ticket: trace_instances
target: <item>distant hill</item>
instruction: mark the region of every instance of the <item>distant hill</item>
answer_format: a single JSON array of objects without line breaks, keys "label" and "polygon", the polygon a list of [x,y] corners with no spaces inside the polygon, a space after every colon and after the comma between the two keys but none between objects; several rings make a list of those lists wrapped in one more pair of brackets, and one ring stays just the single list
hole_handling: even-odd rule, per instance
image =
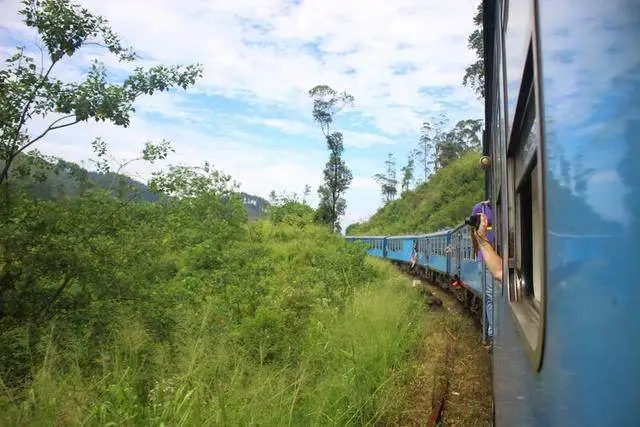
[{"label": "distant hill", "polygon": [[379,210],[366,222],[353,224],[346,228],[346,234],[359,235],[424,233],[432,232],[457,225],[463,221],[470,213],[474,204],[482,200],[484,196],[484,171],[478,167],[479,152],[473,151],[436,172],[428,181],[403,194],[399,199],[389,202]]},{"label": "distant hill", "polygon": [[266,200],[258,196],[252,195],[242,192],[241,195],[243,202],[248,214],[250,220],[261,218],[262,216],[266,214],[266,211],[269,204]]},{"label": "distant hill", "polygon": [[[84,176],[91,184],[104,189],[110,189],[114,196],[118,195],[121,179],[125,182],[127,188],[131,188],[124,196],[136,196],[137,199],[152,202],[156,202],[159,198],[146,185],[134,179],[124,175],[118,175],[112,172],[104,173],[87,170],[74,163],[59,159],[56,164],[37,160],[37,175],[41,176],[42,180],[26,179],[15,180],[27,188],[32,195],[40,199],[51,200],[63,194],[72,197],[78,194],[82,185],[74,176],[79,174]],[[240,195],[247,211],[249,219],[253,220],[262,217],[266,212],[269,203],[261,197],[241,192]],[[25,166],[30,159],[22,155],[13,165],[15,170]]]}]

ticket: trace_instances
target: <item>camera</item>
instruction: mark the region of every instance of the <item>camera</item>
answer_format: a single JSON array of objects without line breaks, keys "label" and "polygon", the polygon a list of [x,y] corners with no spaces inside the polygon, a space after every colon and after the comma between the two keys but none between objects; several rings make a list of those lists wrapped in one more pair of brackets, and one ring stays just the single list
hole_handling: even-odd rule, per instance
[{"label": "camera", "polygon": [[481,219],[480,214],[474,214],[465,219],[465,224],[477,229],[479,227]]}]

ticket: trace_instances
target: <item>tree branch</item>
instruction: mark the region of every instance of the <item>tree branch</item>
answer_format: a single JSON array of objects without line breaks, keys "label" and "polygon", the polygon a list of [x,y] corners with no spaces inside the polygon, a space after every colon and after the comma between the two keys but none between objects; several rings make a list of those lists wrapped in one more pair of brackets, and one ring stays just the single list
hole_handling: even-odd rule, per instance
[{"label": "tree branch", "polygon": [[56,124],[63,120],[76,116],[72,115],[68,115],[58,119],[51,123],[47,129],[38,136],[30,141],[25,145],[9,155],[5,162],[4,168],[0,174],[0,185],[8,178],[8,171],[10,167],[12,162],[18,154],[22,153],[26,149],[42,138],[48,133],[53,130],[59,129],[73,125],[79,122],[78,118],[72,122],[56,126]]},{"label": "tree branch", "polygon": [[19,149],[16,153],[16,155],[22,152],[27,148],[42,138],[48,133],[53,130],[54,130],[74,125],[81,120],[77,119],[75,121],[60,125],[55,125],[63,120],[75,117],[75,115],[68,115],[60,118],[51,123],[48,128],[44,131],[38,136]]},{"label": "tree branch", "polygon": [[51,130],[67,126],[68,125],[53,127],[53,125],[61,120],[60,119],[51,124],[48,129],[35,139],[31,141],[19,149],[17,145],[21,133],[21,129],[24,125],[27,114],[32,103],[35,99],[39,90],[41,89],[58,60],[54,60],[49,67],[44,75],[42,75],[42,68],[41,72],[42,77],[34,89],[30,97],[27,101],[23,109],[16,129],[15,136],[9,147],[8,153],[3,170],[0,174],[0,185],[8,178],[8,172],[12,162],[18,154],[24,151],[28,147],[48,133]]},{"label": "tree branch", "polygon": [[44,84],[53,68],[58,61],[59,60],[53,60],[51,64],[44,75],[43,75],[38,84],[33,91],[30,97],[24,107],[20,117],[16,131],[16,136],[13,144],[14,149],[20,132],[20,130],[24,124],[27,113],[38,92]]},{"label": "tree branch", "polygon": [[141,160],[143,159],[139,157],[137,158],[131,159],[127,161],[120,165],[118,169],[116,171],[112,180],[112,181],[107,190],[108,191],[110,192],[115,184],[116,180],[120,174],[120,171],[130,164],[135,161]]}]

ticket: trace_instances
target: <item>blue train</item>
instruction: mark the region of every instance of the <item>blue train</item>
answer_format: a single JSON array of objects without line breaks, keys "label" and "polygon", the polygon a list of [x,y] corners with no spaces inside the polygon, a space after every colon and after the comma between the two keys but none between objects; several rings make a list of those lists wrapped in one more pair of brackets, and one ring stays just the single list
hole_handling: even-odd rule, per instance
[{"label": "blue train", "polygon": [[[364,243],[369,255],[389,260],[403,267],[414,275],[424,278],[430,283],[438,285],[451,293],[469,309],[481,323],[483,327],[483,339],[487,339],[488,325],[486,313],[491,311],[485,309],[482,305],[485,300],[483,296],[486,292],[487,280],[491,280],[486,267],[475,260],[471,239],[471,228],[464,223],[455,228],[428,234],[393,236],[345,236],[347,241]],[[408,268],[414,256],[416,261],[414,268]]]},{"label": "blue train", "polygon": [[470,293],[480,300],[488,280],[492,283],[494,421],[497,426],[640,426],[640,285],[637,266],[640,249],[640,0],[483,0],[485,126],[482,149],[489,160],[486,176],[486,198],[491,201],[496,248],[503,260],[503,282],[492,280],[469,259],[468,227],[462,226],[439,233],[410,236],[383,236],[361,237],[377,247],[370,254],[406,262],[415,238],[421,246],[420,264],[432,276],[449,281],[457,274]]}]

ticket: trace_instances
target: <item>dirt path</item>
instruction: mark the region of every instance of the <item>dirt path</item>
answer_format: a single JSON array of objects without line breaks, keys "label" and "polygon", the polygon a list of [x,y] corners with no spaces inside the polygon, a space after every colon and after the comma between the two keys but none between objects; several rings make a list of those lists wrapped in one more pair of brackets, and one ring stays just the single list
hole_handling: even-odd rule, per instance
[{"label": "dirt path", "polygon": [[427,310],[423,339],[423,346],[419,350],[415,368],[416,374],[411,385],[412,391],[412,410],[405,412],[399,421],[398,425],[427,426],[432,407],[436,400],[438,379],[445,375],[445,355],[447,339],[445,328],[456,337],[456,355],[441,421],[441,426],[492,426],[491,358],[487,351],[481,344],[480,331],[472,318],[466,314],[455,299],[440,288],[423,284],[416,287],[417,292],[423,288],[443,301],[442,307],[424,305]]}]

